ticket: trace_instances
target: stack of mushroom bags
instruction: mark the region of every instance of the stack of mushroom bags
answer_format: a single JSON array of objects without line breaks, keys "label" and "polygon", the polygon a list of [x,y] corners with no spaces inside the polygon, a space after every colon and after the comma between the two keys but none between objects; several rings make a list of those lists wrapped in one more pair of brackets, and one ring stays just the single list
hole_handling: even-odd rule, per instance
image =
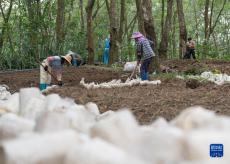
[{"label": "stack of mushroom bags", "polygon": [[[71,98],[62,98],[56,94],[52,94],[45,96],[36,88],[24,88],[18,93],[14,93],[6,100],[0,100],[0,163],[3,164],[125,164],[129,163],[136,164],[214,164],[230,164],[230,118],[226,116],[221,116],[200,107],[191,107],[182,111],[177,117],[170,121],[167,121],[163,118],[159,118],[147,125],[140,125],[136,120],[132,113],[127,109],[120,109],[115,112],[111,111],[100,113],[97,104],[90,102],[83,105],[76,104]],[[221,158],[211,158],[209,155],[209,146],[214,143],[220,143],[224,145],[224,156]]]}]

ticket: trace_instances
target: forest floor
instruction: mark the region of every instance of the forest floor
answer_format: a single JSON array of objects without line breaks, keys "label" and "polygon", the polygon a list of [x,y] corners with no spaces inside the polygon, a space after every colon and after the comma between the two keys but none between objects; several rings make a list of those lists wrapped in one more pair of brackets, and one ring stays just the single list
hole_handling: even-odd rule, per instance
[{"label": "forest floor", "polygon": [[[169,73],[160,74],[160,75],[151,76],[151,80],[155,80],[159,79],[163,82],[159,85],[141,86],[107,89],[98,89],[88,90],[79,85],[80,80],[84,77],[86,82],[94,82],[98,83],[111,81],[113,79],[120,79],[124,80],[130,75],[119,69],[113,69],[108,67],[94,66],[89,66],[85,65],[80,67],[65,67],[63,77],[64,86],[53,90],[49,93],[57,93],[64,97],[69,97],[74,99],[76,103],[83,104],[90,102],[95,102],[98,106],[100,111],[103,112],[110,110],[117,110],[123,108],[129,108],[134,114],[139,122],[143,124],[149,123],[153,120],[160,116],[170,120],[187,107],[198,105],[221,114],[230,115],[230,84],[226,84],[219,86],[211,82],[204,82],[198,85],[193,89],[190,88],[185,84],[189,81],[176,78]],[[172,60],[161,63],[175,72],[180,73],[197,72],[207,70],[230,74],[230,62],[211,60],[200,61],[180,60]],[[39,85],[39,69],[34,70],[11,72],[0,72],[0,84],[5,84],[9,86],[11,92],[19,91],[20,88],[25,87],[34,87]]]}]

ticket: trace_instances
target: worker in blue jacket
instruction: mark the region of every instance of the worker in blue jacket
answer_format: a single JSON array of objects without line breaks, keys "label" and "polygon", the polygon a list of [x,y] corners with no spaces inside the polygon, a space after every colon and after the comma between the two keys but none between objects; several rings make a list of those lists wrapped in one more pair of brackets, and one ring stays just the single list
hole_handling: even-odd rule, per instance
[{"label": "worker in blue jacket", "polygon": [[105,39],[105,46],[103,56],[103,63],[106,65],[108,65],[109,61],[109,57],[110,45],[110,37],[109,37]]}]

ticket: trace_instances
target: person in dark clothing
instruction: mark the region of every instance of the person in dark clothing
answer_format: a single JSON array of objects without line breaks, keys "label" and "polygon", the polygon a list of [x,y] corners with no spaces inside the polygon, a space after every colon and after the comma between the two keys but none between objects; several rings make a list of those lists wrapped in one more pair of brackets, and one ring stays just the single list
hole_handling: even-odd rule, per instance
[{"label": "person in dark clothing", "polygon": [[196,59],[195,54],[195,43],[190,36],[188,39],[188,42],[186,44],[186,52],[184,58],[185,59],[192,59],[190,58]]},{"label": "person in dark clothing", "polygon": [[131,38],[134,39],[135,39],[136,46],[137,60],[137,67],[141,62],[140,74],[141,72],[141,79],[144,80],[149,80],[148,74],[149,72],[149,67],[152,60],[155,55],[152,48],[151,47],[149,40],[143,36],[140,32],[134,32]]},{"label": "person in dark clothing", "polygon": [[85,64],[84,60],[83,59],[79,54],[72,51],[69,51],[68,54],[71,55],[73,60],[72,61],[72,65],[77,67]]}]

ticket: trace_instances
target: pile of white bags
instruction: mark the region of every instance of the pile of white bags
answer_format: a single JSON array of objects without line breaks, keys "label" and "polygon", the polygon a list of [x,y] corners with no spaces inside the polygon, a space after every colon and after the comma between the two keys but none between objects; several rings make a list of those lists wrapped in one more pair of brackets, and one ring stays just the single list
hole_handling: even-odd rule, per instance
[{"label": "pile of white bags", "polygon": [[[5,109],[7,113],[2,113],[0,117],[0,164],[7,164],[71,164],[75,163],[84,164],[125,164],[129,163],[138,164],[151,164],[155,163],[168,164],[203,164],[216,163],[221,164],[230,163],[230,143],[229,139],[230,131],[230,117],[217,115],[214,112],[206,110],[201,107],[192,107],[185,110],[178,116],[169,122],[163,118],[159,118],[148,125],[139,125],[132,113],[126,109],[120,110],[116,112],[110,111],[101,114],[96,104],[91,102],[84,105],[75,104],[73,100],[66,98],[65,100],[55,93],[44,97],[37,88],[26,88],[10,96],[8,100],[0,100],[0,109]],[[213,158],[209,156],[209,152],[210,144],[217,144],[224,144],[224,156],[221,158]]]},{"label": "pile of white bags", "polygon": [[9,99],[7,98],[11,95],[9,91],[6,91],[10,88],[6,85],[0,85],[0,100],[2,100]]},{"label": "pile of white bags", "polygon": [[[126,62],[124,66],[123,71],[128,72],[132,72],[135,68],[137,64],[137,61],[133,61],[131,62]],[[137,69],[137,71],[141,72],[140,71],[140,65],[141,67],[140,63]]]},{"label": "pile of white bags", "polygon": [[[215,74],[211,72],[205,72],[201,73],[201,75],[191,75],[187,76],[187,78],[200,79],[200,78],[213,82],[218,85],[222,85],[228,83],[230,83],[230,76],[229,76],[226,74]],[[185,77],[181,76],[178,75],[177,78],[181,79],[185,79]]]},{"label": "pile of white bags", "polygon": [[80,82],[80,85],[88,89],[106,88],[113,88],[130,87],[140,85],[156,85],[161,84],[161,81],[159,80],[152,81],[146,80],[142,81],[140,78],[136,79],[129,80],[131,79],[128,78],[125,82],[121,82],[120,78],[119,80],[115,80],[115,79],[109,82],[105,82],[98,84],[93,82],[89,83],[85,83],[84,78],[82,78]]},{"label": "pile of white bags", "polygon": [[214,74],[211,72],[203,72],[201,75],[201,77],[213,82],[217,84],[217,85],[221,85],[225,83],[230,83],[230,76],[229,76],[226,74]]}]

